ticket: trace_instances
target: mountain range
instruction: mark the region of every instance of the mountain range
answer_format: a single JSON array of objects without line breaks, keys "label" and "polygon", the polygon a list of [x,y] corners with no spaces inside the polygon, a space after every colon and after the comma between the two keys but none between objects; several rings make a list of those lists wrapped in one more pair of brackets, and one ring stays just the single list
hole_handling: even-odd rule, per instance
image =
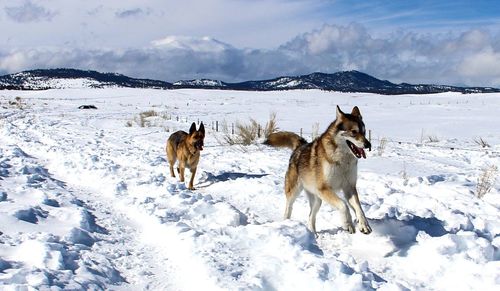
[{"label": "mountain range", "polygon": [[192,88],[207,89],[263,91],[305,89],[315,89],[345,92],[365,92],[391,95],[404,94],[422,94],[448,92],[477,93],[483,93],[500,92],[499,88],[483,87],[466,87],[442,85],[418,84],[410,84],[406,83],[396,84],[386,80],[381,80],[367,74],[357,71],[344,71],[331,74],[317,72],[312,74],[297,76],[285,76],[267,80],[249,81],[234,83],[229,83],[217,80],[203,79],[177,81],[173,83],[156,80],[132,78],[121,74],[113,73],[103,73],[95,71],[62,68],[60,69],[41,69],[0,76],[0,89],[25,90],[36,90],[70,88],[94,88],[119,87],[165,89],[175,89]]}]

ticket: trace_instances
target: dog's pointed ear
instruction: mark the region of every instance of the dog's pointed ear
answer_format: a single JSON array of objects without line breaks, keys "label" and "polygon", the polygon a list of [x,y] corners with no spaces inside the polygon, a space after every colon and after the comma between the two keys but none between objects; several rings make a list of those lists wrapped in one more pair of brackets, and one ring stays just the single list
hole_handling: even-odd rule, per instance
[{"label": "dog's pointed ear", "polygon": [[204,135],[205,135],[205,128],[203,122],[201,122],[199,129],[200,132]]},{"label": "dog's pointed ear", "polygon": [[361,119],[362,116],[361,115],[359,108],[356,106],[354,106],[352,110],[351,115],[352,115]]},{"label": "dog's pointed ear", "polygon": [[337,104],[336,111],[336,115],[337,119],[339,119],[344,116],[344,114],[338,105]]},{"label": "dog's pointed ear", "polygon": [[195,122],[193,122],[189,130],[189,134],[192,135],[196,130],[196,126]]}]

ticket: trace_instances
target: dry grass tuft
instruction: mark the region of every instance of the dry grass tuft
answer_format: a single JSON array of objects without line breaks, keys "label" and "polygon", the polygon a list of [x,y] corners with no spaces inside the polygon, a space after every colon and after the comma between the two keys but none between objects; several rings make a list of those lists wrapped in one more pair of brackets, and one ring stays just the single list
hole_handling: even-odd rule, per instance
[{"label": "dry grass tuft", "polygon": [[233,128],[230,130],[226,122],[224,121],[221,128],[223,135],[223,140],[218,140],[220,144],[237,145],[247,146],[252,144],[256,144],[259,139],[263,137],[266,137],[270,134],[278,130],[276,119],[276,114],[272,113],[269,118],[269,119],[264,127],[259,124],[256,120],[251,118],[248,123],[236,123],[233,133]]},{"label": "dry grass tuft", "polygon": [[152,127],[153,125],[149,119],[149,118],[154,117],[159,117],[165,120],[168,120],[169,116],[166,112],[158,112],[154,110],[147,110],[149,111],[144,111],[138,114],[138,116],[134,117],[133,121],[127,121],[125,125],[127,127],[131,127],[135,124],[134,123],[138,125],[140,127]]},{"label": "dry grass tuft", "polygon": [[378,155],[381,156],[382,156],[385,151],[387,144],[388,141],[387,138],[384,137],[380,139],[379,144],[377,147]]},{"label": "dry grass tuft", "polygon": [[484,166],[481,170],[480,176],[478,178],[477,182],[475,195],[479,198],[481,198],[485,195],[490,192],[496,180],[496,176],[498,171],[498,167],[495,165],[490,165],[492,164]]},{"label": "dry grass tuft", "polygon": [[489,148],[490,146],[490,144],[482,138],[480,137],[475,139],[474,138],[474,142],[478,145],[484,148]]}]

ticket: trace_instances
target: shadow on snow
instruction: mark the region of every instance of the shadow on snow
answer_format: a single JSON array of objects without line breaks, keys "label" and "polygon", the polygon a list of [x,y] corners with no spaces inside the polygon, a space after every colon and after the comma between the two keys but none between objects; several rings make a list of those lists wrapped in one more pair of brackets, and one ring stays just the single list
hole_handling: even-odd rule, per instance
[{"label": "shadow on snow", "polygon": [[224,182],[232,180],[243,179],[252,179],[261,178],[270,174],[252,174],[237,172],[224,172],[217,175],[208,172],[204,172],[202,175],[204,178],[204,180],[200,181],[199,185],[196,187],[200,188],[204,188],[216,183],[220,182]]}]

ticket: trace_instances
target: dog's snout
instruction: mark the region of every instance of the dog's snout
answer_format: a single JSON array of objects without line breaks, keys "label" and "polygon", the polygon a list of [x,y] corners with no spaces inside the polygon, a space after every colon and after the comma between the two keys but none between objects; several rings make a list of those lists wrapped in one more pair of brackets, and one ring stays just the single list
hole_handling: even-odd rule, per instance
[{"label": "dog's snout", "polygon": [[203,141],[204,140],[200,140],[195,143],[195,147],[198,149],[203,149],[204,144]]},{"label": "dog's snout", "polygon": [[367,140],[365,140],[364,145],[364,147],[369,149],[370,152],[371,150],[371,143]]}]

